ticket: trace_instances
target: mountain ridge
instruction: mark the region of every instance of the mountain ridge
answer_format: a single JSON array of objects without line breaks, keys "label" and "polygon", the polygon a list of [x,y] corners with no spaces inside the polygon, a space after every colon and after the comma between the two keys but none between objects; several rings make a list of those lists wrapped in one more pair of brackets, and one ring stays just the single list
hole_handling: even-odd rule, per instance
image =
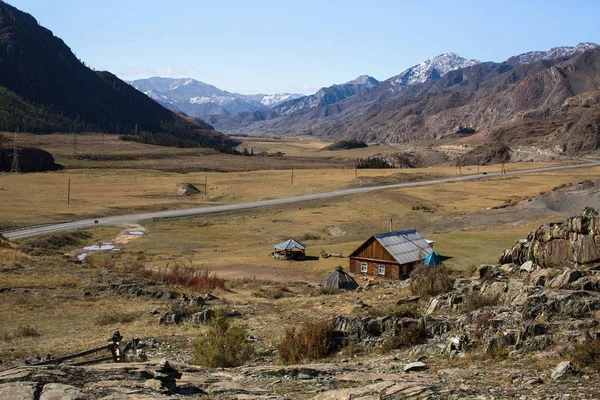
[{"label": "mountain ridge", "polygon": [[229,92],[192,78],[176,78],[153,77],[135,80],[130,82],[132,86],[166,107],[176,111],[183,112],[190,116],[199,118],[206,115],[217,114],[226,115],[249,111],[249,112],[265,110],[293,98],[301,97],[303,95],[292,93],[258,94],[242,94]]}]

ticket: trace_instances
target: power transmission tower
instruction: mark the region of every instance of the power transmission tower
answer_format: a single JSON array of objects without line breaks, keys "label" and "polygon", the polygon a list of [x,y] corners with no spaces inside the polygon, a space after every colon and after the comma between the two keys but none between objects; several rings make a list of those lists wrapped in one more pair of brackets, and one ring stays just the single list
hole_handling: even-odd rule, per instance
[{"label": "power transmission tower", "polygon": [[18,154],[17,137],[18,132],[15,132],[14,135],[13,139],[13,143],[14,147],[13,148],[13,157],[11,169],[10,173],[17,173],[20,171],[18,158]]}]

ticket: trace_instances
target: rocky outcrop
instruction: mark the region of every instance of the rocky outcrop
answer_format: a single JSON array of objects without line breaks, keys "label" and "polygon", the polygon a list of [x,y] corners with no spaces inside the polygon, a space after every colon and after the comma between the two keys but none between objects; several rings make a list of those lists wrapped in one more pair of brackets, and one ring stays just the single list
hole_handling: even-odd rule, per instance
[{"label": "rocky outcrop", "polygon": [[[58,169],[58,166],[51,154],[43,150],[36,148],[19,148],[18,153],[19,172],[38,172],[49,171]],[[13,159],[13,148],[0,148],[0,171],[10,172],[11,170]]]},{"label": "rocky outcrop", "polygon": [[521,264],[530,261],[542,267],[557,267],[589,265],[600,262],[600,218],[597,211],[591,208],[586,208],[580,216],[569,218],[566,222],[552,223],[542,226],[528,235],[527,239],[516,241],[512,248],[505,250],[500,259],[500,263],[510,263]]}]

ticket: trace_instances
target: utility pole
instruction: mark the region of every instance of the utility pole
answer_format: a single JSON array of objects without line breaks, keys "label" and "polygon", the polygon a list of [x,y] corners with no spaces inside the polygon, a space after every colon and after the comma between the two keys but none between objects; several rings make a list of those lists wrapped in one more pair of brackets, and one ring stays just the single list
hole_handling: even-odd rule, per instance
[{"label": "utility pole", "polygon": [[294,183],[294,170],[292,167],[291,176],[291,184],[293,187]]},{"label": "utility pole", "polygon": [[68,182],[68,186],[67,203],[68,208],[70,205],[70,201],[71,185],[71,181],[69,177]]},{"label": "utility pole", "polygon": [[17,130],[14,134],[13,141],[13,158],[11,168],[11,173],[16,173],[20,172],[20,170],[18,158],[18,147],[17,142],[18,128]]},{"label": "utility pole", "polygon": [[204,183],[205,189],[205,198],[209,197],[208,196],[208,191],[207,180],[207,176],[205,176],[205,185]]}]

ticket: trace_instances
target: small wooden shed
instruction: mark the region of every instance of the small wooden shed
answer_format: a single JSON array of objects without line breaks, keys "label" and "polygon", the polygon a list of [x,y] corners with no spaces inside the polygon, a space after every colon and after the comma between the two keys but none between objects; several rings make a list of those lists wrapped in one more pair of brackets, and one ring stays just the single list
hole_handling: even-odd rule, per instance
[{"label": "small wooden shed", "polygon": [[298,242],[293,239],[290,239],[286,241],[278,244],[274,246],[273,256],[280,259],[293,260],[301,260],[305,258],[306,245]]}]

